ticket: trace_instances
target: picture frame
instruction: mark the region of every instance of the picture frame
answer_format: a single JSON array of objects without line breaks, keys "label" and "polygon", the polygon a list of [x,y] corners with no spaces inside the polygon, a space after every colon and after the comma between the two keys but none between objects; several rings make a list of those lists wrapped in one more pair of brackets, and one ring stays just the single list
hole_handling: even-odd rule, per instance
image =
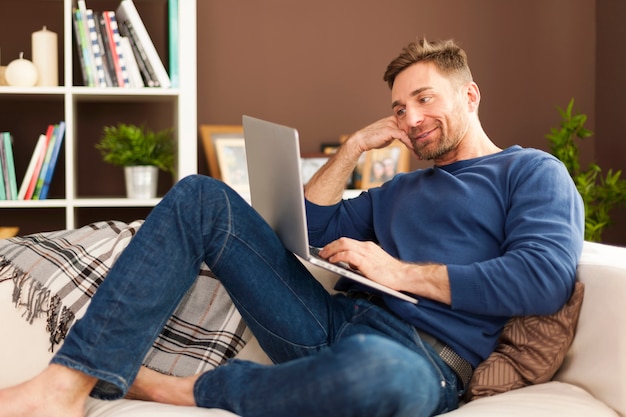
[{"label": "picture frame", "polygon": [[308,182],[313,176],[328,160],[330,156],[327,154],[319,153],[321,154],[313,154],[305,155],[301,157],[301,177],[303,185],[308,183]]},{"label": "picture frame", "polygon": [[367,189],[379,186],[390,179],[398,173],[409,171],[410,159],[410,155],[409,151],[401,141],[396,140],[388,146],[384,148],[371,150],[365,153],[361,177],[360,188]]},{"label": "picture frame", "polygon": [[241,195],[245,197],[249,195],[250,191],[245,148],[245,142],[243,138],[233,137],[218,137],[215,141],[215,147],[216,157],[222,181],[227,184]]},{"label": "picture frame", "polygon": [[223,138],[234,139],[239,139],[243,140],[243,125],[213,125],[205,124],[200,126],[200,132],[205,155],[207,162],[210,176],[217,179],[222,180],[222,176],[219,165],[216,149],[216,141]]}]

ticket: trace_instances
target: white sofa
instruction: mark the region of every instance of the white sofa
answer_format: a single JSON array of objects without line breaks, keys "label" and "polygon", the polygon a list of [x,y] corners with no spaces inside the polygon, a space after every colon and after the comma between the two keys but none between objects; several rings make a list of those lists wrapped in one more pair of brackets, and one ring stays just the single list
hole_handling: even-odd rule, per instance
[{"label": "white sofa", "polygon": [[[548,416],[579,417],[626,416],[626,279],[626,248],[590,243],[586,242],[577,277],[585,284],[585,296],[578,324],[577,334],[563,365],[552,381],[473,401],[446,415],[453,417],[527,416],[540,417]],[[29,326],[11,301],[12,284],[8,281],[0,284],[0,329],[3,340],[0,344],[0,388],[16,384],[38,373],[46,364],[52,354],[48,350],[49,343],[43,318]],[[169,417],[192,416],[204,417],[233,416],[229,411],[170,406],[139,401],[123,400],[108,402],[89,399],[86,417]],[[239,357],[267,362],[267,359],[253,339],[240,353]],[[330,288],[335,277],[313,270],[323,283]]]}]

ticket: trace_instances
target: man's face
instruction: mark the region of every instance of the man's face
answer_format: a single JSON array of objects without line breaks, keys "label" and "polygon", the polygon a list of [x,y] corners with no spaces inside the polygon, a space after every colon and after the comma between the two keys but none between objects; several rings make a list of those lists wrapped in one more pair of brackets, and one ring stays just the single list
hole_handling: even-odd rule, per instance
[{"label": "man's face", "polygon": [[466,103],[467,95],[463,94],[466,88],[460,87],[438,71],[433,63],[417,63],[407,68],[397,75],[392,90],[392,105],[393,111],[397,118],[399,128],[407,133],[411,141],[414,153],[421,159],[438,161],[444,159],[444,156],[455,150],[469,129],[469,117]]}]

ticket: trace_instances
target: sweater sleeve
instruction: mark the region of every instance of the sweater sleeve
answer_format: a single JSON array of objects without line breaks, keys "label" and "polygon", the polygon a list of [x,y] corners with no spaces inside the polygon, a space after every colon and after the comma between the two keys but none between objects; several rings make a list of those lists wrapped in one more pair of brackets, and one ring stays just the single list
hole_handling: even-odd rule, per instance
[{"label": "sweater sleeve", "polygon": [[504,233],[506,237],[502,245],[502,255],[496,258],[466,265],[447,264],[452,298],[452,309],[490,316],[506,316],[540,314],[549,314],[558,310],[568,299],[573,288],[577,263],[582,249],[584,221],[584,210],[581,198],[565,168],[557,160],[545,158],[537,162],[537,166],[531,167],[510,187],[511,193]]}]

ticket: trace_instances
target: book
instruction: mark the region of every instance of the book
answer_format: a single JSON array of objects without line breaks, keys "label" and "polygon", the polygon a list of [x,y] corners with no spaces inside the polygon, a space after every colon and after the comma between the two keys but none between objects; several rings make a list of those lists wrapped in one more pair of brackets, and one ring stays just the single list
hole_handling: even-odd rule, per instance
[{"label": "book", "polygon": [[139,14],[132,0],[122,0],[116,11],[116,16],[118,20],[118,24],[126,22],[130,22],[135,33],[139,41],[145,52],[146,57],[154,72],[161,88],[171,88],[171,82],[168,74],[162,62]]},{"label": "book", "polygon": [[108,73],[111,80],[111,85],[115,86],[119,86],[115,62],[117,58],[115,51],[115,46],[113,42],[112,35],[107,24],[107,20],[105,12],[96,14],[98,15],[97,22],[100,28],[100,34],[102,37],[103,43],[105,47],[106,67]]},{"label": "book", "polygon": [[121,46],[120,37],[118,26],[114,11],[105,11],[103,13],[105,20],[105,24],[107,28],[107,34],[109,38],[109,43],[112,53],[115,66],[116,74],[118,81],[118,86],[123,87],[129,87],[130,82],[128,76],[125,57]]},{"label": "book", "polygon": [[80,37],[80,30],[79,28],[81,24],[79,21],[80,12],[75,10],[72,14],[73,31],[75,38],[76,42],[75,42],[77,53],[78,58],[79,58],[81,74],[83,79],[83,84],[88,86],[88,77],[85,58],[84,57],[82,41]]},{"label": "book", "polygon": [[44,157],[43,163],[36,182],[34,191],[32,197],[33,200],[38,200],[45,180],[45,176],[49,166],[53,149],[57,140],[57,135],[58,125],[53,125],[53,130],[48,143]]},{"label": "book", "polygon": [[122,34],[129,40],[141,74],[145,85],[149,87],[159,87],[159,83],[146,55],[146,54],[130,22],[128,21],[124,21],[119,28]]},{"label": "book", "polygon": [[92,61],[91,54],[87,37],[85,30],[85,26],[83,23],[83,16],[81,10],[75,9],[73,16],[74,30],[77,43],[78,53],[81,64],[81,69],[83,77],[84,86],[95,86],[94,69],[92,69]]},{"label": "book", "polygon": [[88,10],[84,0],[77,0],[78,11],[80,12],[79,18],[80,24],[81,36],[84,47],[85,58],[87,66],[87,69],[90,75],[90,87],[95,87],[97,84],[97,76],[96,63],[93,48],[92,50],[91,43],[90,32],[88,20]]},{"label": "book", "polygon": [[115,72],[111,50],[108,44],[107,30],[104,22],[103,13],[94,11],[95,26],[100,47],[102,54],[103,68],[106,81],[106,85],[114,87],[117,86],[117,81],[114,72]]},{"label": "book", "polygon": [[28,187],[24,199],[29,200],[33,199],[33,197],[38,180],[44,161],[47,151],[54,129],[54,125],[49,125],[47,129],[46,133],[44,137],[44,143],[41,152],[38,154],[37,159],[33,173],[29,181]]},{"label": "book", "polygon": [[5,192],[7,200],[17,200],[17,191],[16,176],[12,144],[12,135],[8,132],[2,132],[3,148],[3,173],[9,176],[4,178],[5,182]]},{"label": "book", "polygon": [[29,163],[18,193],[18,200],[25,200],[27,190],[31,179],[34,173],[40,154],[45,151],[46,135],[41,134],[38,139]]},{"label": "book", "polygon": [[169,72],[171,83],[173,88],[178,88],[179,84],[179,64],[178,60],[179,58],[178,54],[179,32],[179,6],[178,4],[179,0],[168,0],[168,32],[169,36],[168,40],[169,52]]},{"label": "book", "polygon": [[6,190],[7,188],[5,184],[5,178],[8,178],[8,174],[9,173],[5,174],[4,151],[4,146],[2,140],[0,140],[0,200],[6,200],[7,198]]},{"label": "book", "polygon": [[134,55],[132,47],[129,39],[124,36],[120,36],[120,42],[124,56],[126,59],[126,64],[130,83],[131,87],[140,88],[145,86],[137,61]]},{"label": "book", "polygon": [[42,200],[47,198],[48,193],[59,155],[65,132],[65,121],[60,121],[55,130],[55,135],[54,146],[51,153],[49,164],[44,176],[44,181],[39,195],[39,199]]},{"label": "book", "polygon": [[86,9],[84,13],[87,24],[87,34],[95,69],[95,87],[106,87],[107,85],[104,64],[102,57],[103,51],[101,50],[95,21],[93,11],[92,9]]}]

